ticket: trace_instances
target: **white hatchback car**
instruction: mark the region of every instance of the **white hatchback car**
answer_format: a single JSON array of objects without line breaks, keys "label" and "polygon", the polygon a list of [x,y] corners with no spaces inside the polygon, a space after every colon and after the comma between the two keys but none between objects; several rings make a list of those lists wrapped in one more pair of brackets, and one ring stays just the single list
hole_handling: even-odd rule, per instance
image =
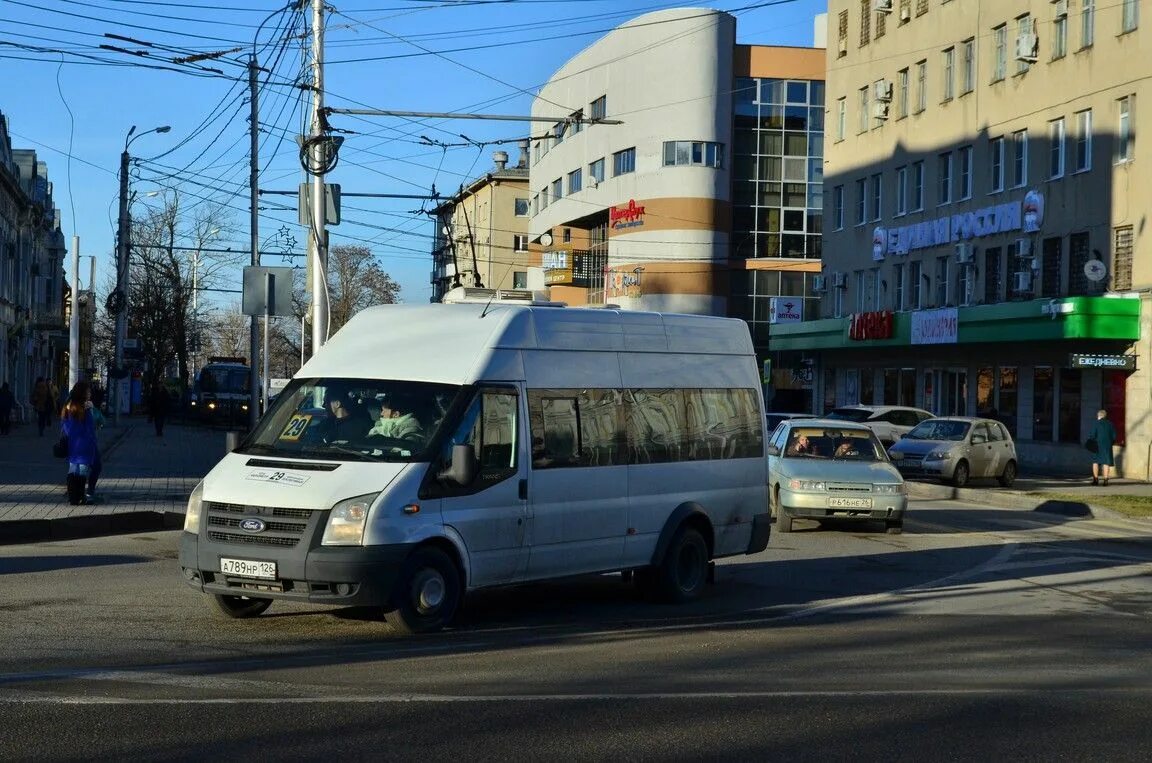
[{"label": "white hatchback car", "polygon": [[889,534],[901,534],[907,502],[904,479],[890,461],[874,433],[862,424],[824,419],[795,419],[782,422],[773,433],[766,451],[768,455],[769,504],[776,521],[776,532],[791,533],[793,518],[866,521],[884,524]]},{"label": "white hatchback car", "polygon": [[850,421],[860,423],[872,429],[883,444],[890,445],[898,440],[905,434],[922,421],[933,417],[935,415],[923,409],[905,406],[869,405],[849,405],[833,409],[826,417],[832,419]]}]

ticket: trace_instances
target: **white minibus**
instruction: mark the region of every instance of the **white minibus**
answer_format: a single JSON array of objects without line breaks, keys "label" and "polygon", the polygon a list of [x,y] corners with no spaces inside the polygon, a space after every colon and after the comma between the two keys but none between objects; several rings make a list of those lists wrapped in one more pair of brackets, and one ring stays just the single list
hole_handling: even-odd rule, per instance
[{"label": "white minibus", "polygon": [[389,624],[403,633],[436,630],[451,622],[467,591],[593,573],[626,572],[654,598],[678,602],[698,597],[713,574],[712,559],[765,550],[769,536],[764,417],[758,369],[747,325],[739,319],[492,302],[372,307],[358,314],[302,367],[255,429],[206,476],[189,498],[179,554],[184,579],[231,617],[259,616],[276,600],[380,608]]}]

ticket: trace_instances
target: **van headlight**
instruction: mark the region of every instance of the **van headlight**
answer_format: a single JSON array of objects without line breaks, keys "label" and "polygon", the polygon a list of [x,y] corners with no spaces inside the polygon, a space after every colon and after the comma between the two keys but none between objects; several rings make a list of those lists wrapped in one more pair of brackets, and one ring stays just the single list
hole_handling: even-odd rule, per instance
[{"label": "van headlight", "polygon": [[184,527],[184,532],[198,533],[202,511],[203,499],[203,481],[200,481],[196,486],[190,495],[187,503]]},{"label": "van headlight", "polygon": [[322,545],[361,545],[370,508],[379,494],[375,493],[344,500],[334,505],[330,512],[322,538]]}]

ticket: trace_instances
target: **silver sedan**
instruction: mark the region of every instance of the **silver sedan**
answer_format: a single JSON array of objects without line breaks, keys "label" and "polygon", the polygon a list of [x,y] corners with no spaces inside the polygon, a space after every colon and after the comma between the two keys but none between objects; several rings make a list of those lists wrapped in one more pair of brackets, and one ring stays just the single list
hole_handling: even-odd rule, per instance
[{"label": "silver sedan", "polygon": [[791,533],[794,518],[883,522],[889,535],[901,533],[907,501],[903,477],[889,460],[875,434],[868,427],[851,422],[814,419],[784,421],[775,431],[768,448],[770,501],[778,532]]},{"label": "silver sedan", "polygon": [[910,475],[922,474],[949,481],[961,488],[973,478],[996,478],[1003,487],[1010,487],[1016,479],[1018,468],[1017,454],[1012,438],[1006,427],[998,421],[976,417],[942,417],[929,419],[919,424],[890,448],[889,455],[902,473]]}]

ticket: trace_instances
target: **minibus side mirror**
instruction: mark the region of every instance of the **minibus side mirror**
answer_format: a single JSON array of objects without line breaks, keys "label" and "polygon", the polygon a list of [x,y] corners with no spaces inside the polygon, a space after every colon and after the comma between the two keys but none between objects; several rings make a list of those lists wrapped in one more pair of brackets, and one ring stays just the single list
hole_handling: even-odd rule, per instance
[{"label": "minibus side mirror", "polygon": [[446,468],[440,471],[437,476],[440,481],[451,482],[461,486],[466,486],[472,483],[476,473],[476,456],[474,447],[469,444],[455,444],[452,449],[451,464]]},{"label": "minibus side mirror", "polygon": [[780,450],[778,446],[774,445],[768,445],[765,450],[767,455],[772,456],[780,456]]}]

